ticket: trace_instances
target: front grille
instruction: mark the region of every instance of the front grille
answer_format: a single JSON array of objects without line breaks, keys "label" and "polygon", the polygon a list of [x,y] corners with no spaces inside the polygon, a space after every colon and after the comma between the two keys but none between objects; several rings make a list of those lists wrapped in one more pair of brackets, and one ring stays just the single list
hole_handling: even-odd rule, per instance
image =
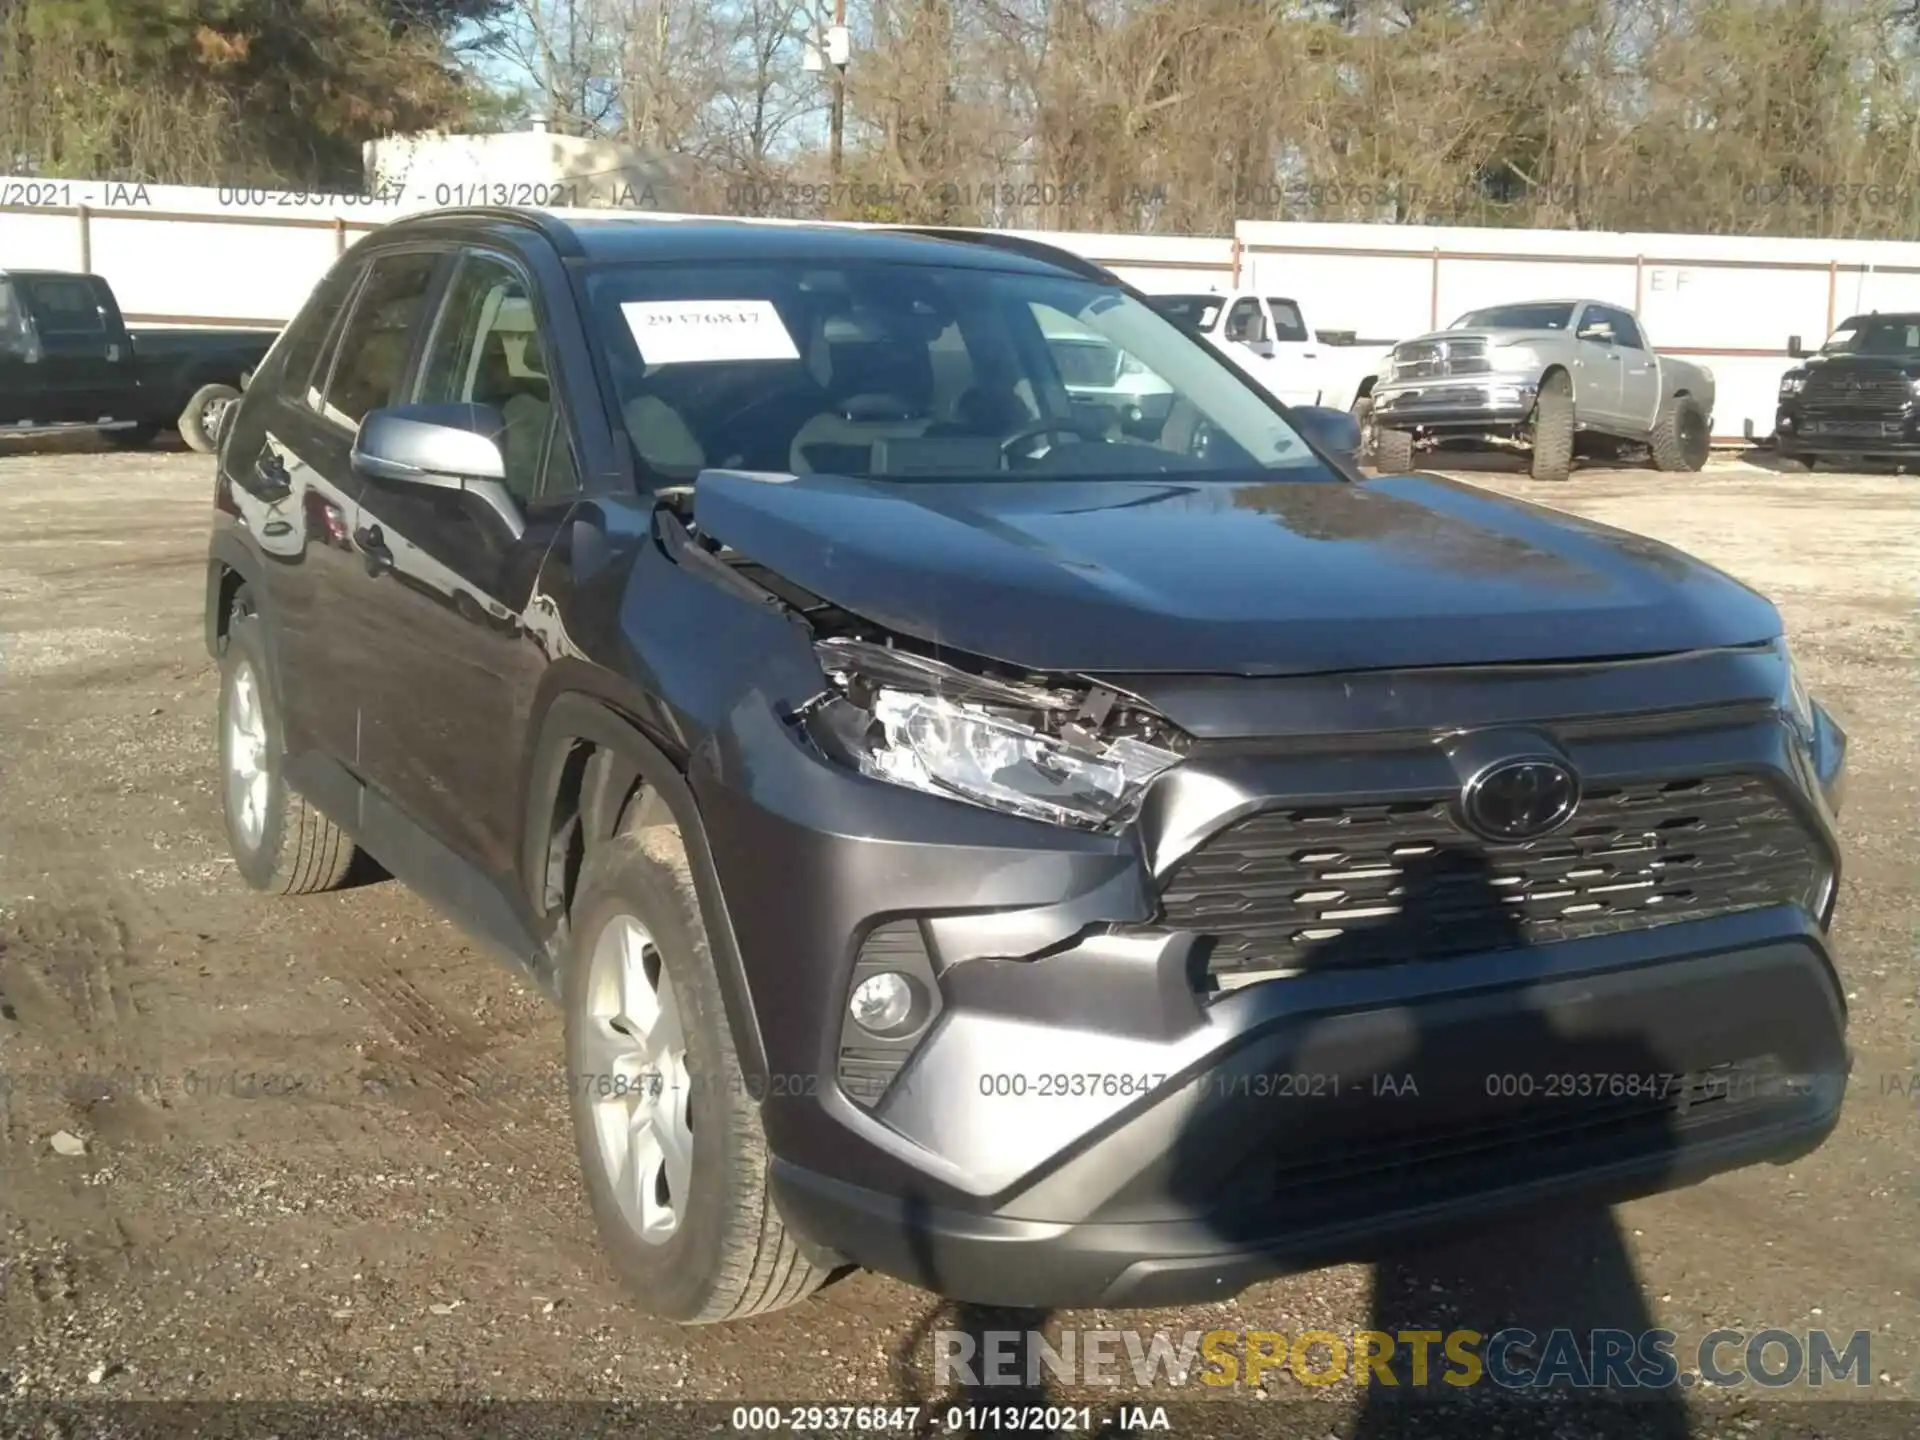
[{"label": "front grille", "polygon": [[1114,347],[1102,344],[1070,341],[1054,341],[1051,349],[1063,383],[1068,386],[1105,387],[1115,383],[1121,353]]},{"label": "front grille", "polygon": [[1407,342],[1394,348],[1394,380],[1488,373],[1487,341],[1473,337],[1469,339]]},{"label": "front grille", "polygon": [[1839,369],[1820,367],[1811,370],[1802,392],[1803,403],[1833,408],[1874,411],[1903,410],[1913,398],[1911,383],[1905,375],[1895,371]]},{"label": "front grille", "polygon": [[1450,796],[1409,802],[1278,809],[1258,813],[1210,838],[1172,869],[1160,893],[1166,922],[1208,937],[1211,975],[1372,964],[1510,949],[1790,903],[1813,908],[1824,876],[1820,847],[1779,794],[1759,776],[1726,777],[1631,784],[1587,792],[1570,824],[1544,839],[1510,845],[1482,842],[1454,820]]},{"label": "front grille", "polygon": [[[1276,1147],[1240,1180],[1243,1188],[1264,1193],[1288,1219],[1299,1224],[1375,1202],[1385,1189],[1409,1204],[1457,1193],[1473,1193],[1516,1173],[1535,1178],[1580,1169],[1601,1146],[1616,1155],[1665,1153],[1683,1144],[1689,1133],[1735,1122],[1757,1110],[1795,1104],[1806,1091],[1803,1079],[1786,1074],[1775,1056],[1763,1056],[1675,1075],[1646,1077],[1645,1097],[1599,1096],[1550,1101],[1534,1099],[1483,1114],[1405,1123],[1390,1130],[1357,1126],[1345,1137],[1314,1145],[1310,1154]],[[1395,1101],[1417,1110],[1419,1100]]]}]

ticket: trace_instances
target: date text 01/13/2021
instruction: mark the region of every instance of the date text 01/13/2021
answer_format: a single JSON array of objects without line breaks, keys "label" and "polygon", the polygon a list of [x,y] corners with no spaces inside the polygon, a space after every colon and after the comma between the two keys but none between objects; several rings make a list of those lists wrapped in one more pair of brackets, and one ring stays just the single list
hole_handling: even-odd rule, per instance
[{"label": "date text 01/13/2021", "polygon": [[963,1435],[994,1434],[1042,1434],[1107,1433],[1107,1425],[1124,1434],[1172,1429],[1164,1406],[1131,1404],[1120,1406],[1111,1414],[1091,1406],[962,1404],[933,1408],[917,1405],[798,1405],[742,1405],[733,1407],[729,1428],[738,1433],[791,1431],[864,1435],[911,1434],[945,1431]]}]

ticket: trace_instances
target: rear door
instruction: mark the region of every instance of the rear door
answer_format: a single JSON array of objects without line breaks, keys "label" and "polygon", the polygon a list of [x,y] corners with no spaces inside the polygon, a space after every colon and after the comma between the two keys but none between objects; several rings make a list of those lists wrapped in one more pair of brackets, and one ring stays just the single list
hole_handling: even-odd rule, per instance
[{"label": "rear door", "polygon": [[39,420],[40,374],[38,346],[17,282],[0,275],[0,427]]},{"label": "rear door", "polygon": [[447,284],[406,399],[415,403],[466,402],[495,406],[502,414],[506,486],[514,503],[505,512],[468,493],[367,477],[360,491],[354,534],[370,560],[361,587],[377,627],[365,648],[361,760],[363,777],[429,833],[497,881],[517,873],[521,774],[527,722],[547,659],[527,630],[526,613],[544,557],[574,500],[576,466],[562,395],[548,367],[553,348],[535,284],[515,257],[477,248],[463,253]]},{"label": "rear door", "polygon": [[18,278],[40,342],[40,408],[42,421],[92,424],[110,420],[135,421],[145,418],[140,412],[132,351],[110,290],[99,277],[78,275],[35,275]]}]

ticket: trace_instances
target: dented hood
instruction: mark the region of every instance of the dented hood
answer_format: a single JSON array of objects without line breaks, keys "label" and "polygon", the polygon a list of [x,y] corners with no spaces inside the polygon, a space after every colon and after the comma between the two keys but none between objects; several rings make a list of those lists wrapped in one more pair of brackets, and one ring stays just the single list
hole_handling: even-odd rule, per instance
[{"label": "dented hood", "polygon": [[697,479],[693,506],[699,531],[835,605],[896,632],[972,655],[1046,671],[1287,674],[1442,665],[1627,657],[1767,641],[1781,632],[1773,605],[1722,573],[1658,542],[1435,478],[1244,483],[1122,479],[931,483],[707,472]]}]

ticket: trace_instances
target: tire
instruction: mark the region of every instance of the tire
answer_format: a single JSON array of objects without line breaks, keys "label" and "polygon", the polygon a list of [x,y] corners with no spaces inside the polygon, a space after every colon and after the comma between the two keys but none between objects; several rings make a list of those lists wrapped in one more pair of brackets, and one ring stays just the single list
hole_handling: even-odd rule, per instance
[{"label": "tire", "polygon": [[[244,587],[239,595],[220,664],[221,679],[218,728],[223,812],[230,849],[242,877],[255,890],[282,895],[309,894],[337,888],[344,880],[357,852],[354,842],[312,804],[286,786],[283,776],[282,725],[265,650],[263,622],[248,609]],[[236,765],[251,760],[247,774]]]},{"label": "tire", "polygon": [[1383,474],[1407,473],[1414,467],[1414,448],[1413,437],[1409,432],[1381,427],[1374,430],[1374,468]]},{"label": "tire", "polygon": [[218,450],[218,432],[213,421],[218,409],[240,399],[240,390],[224,383],[211,383],[200,387],[188,401],[178,420],[179,433],[189,448],[199,453],[210,454]]},{"label": "tire", "polygon": [[118,449],[134,450],[148,448],[157,438],[162,427],[157,424],[147,423],[127,429],[101,431],[102,438],[110,445]]},{"label": "tire", "polygon": [[1359,429],[1360,440],[1356,450],[1355,458],[1359,463],[1368,464],[1372,463],[1376,450],[1376,437],[1372,417],[1372,398],[1364,395],[1355,399],[1349,412]]},{"label": "tire", "polygon": [[[768,1187],[769,1157],[757,1103],[747,1092],[732,1040],[684,847],[675,827],[663,823],[633,826],[589,855],[571,913],[563,986],[570,1105],[582,1174],[596,1227],[616,1272],[645,1313],[687,1325],[722,1322],[785,1308],[807,1297],[829,1277],[785,1230]],[[678,1019],[661,1037],[666,1060],[632,1053],[636,1025],[615,1022],[615,1012],[646,1008]],[[652,1000],[619,1004],[621,957],[638,953]],[[656,1125],[634,1171],[621,1171],[640,1110],[650,1109]],[[686,1160],[677,1177],[664,1157],[663,1129],[673,1129]],[[674,1059],[670,1044],[677,1034],[682,1048]]]},{"label": "tire", "polygon": [[1669,397],[1663,404],[1648,442],[1654,467],[1662,472],[1696,472],[1703,468],[1708,456],[1711,441],[1709,421],[1694,402],[1684,397]]},{"label": "tire", "polygon": [[1556,372],[1545,379],[1538,394],[1533,420],[1533,442],[1528,471],[1534,480],[1560,482],[1568,479],[1572,468],[1575,428],[1575,409],[1570,379],[1565,372]]}]

